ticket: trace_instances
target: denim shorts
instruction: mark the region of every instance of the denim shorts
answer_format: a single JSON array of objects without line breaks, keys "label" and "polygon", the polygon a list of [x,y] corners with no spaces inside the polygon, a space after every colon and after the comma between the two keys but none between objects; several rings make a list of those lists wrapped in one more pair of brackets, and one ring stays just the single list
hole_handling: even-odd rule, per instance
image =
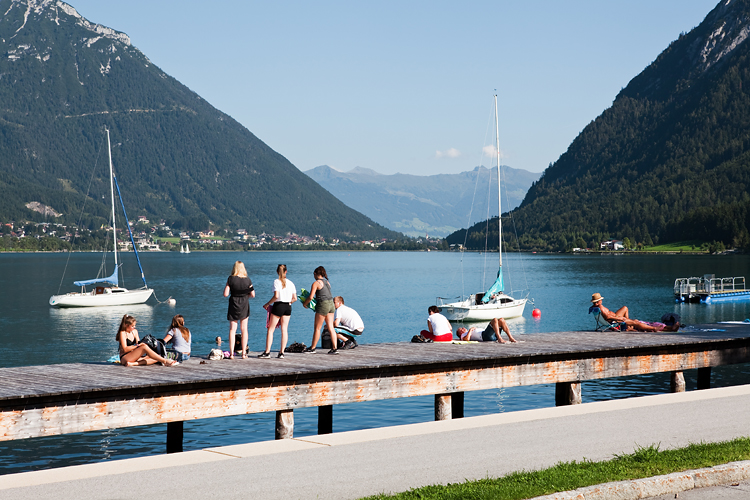
[{"label": "denim shorts", "polygon": [[167,357],[174,360],[178,362],[182,362],[186,361],[190,358],[190,354],[186,354],[175,350],[173,349],[168,349],[168,353]]}]

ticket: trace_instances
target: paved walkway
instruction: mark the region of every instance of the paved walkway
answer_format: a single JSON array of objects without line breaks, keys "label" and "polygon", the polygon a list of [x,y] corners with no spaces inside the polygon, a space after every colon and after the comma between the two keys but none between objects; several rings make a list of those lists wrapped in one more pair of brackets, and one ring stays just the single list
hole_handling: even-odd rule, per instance
[{"label": "paved walkway", "polygon": [[[685,446],[690,443],[726,440],[750,434],[750,385],[662,395],[442,421],[242,445],[0,476],[0,498],[38,500],[43,498],[112,499],[144,495],[152,499],[223,499],[244,498],[283,499],[305,498],[350,499],[385,492],[398,492],[425,485],[500,476],[516,470],[530,470],[551,466],[560,461],[610,459],[615,454],[632,452],[635,447],[658,443],[662,449]],[[678,498],[690,498],[683,491]]]}]

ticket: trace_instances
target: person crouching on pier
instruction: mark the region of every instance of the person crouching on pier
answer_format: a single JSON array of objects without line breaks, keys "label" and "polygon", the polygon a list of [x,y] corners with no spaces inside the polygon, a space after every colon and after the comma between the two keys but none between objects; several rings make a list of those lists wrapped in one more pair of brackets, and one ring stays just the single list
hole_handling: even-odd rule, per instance
[{"label": "person crouching on pier", "polygon": [[468,329],[464,327],[458,328],[456,333],[460,340],[465,341],[495,341],[499,343],[507,343],[501,337],[501,331],[505,332],[508,337],[510,342],[515,343],[518,342],[511,334],[504,318],[493,318],[486,328],[482,331],[475,327]]},{"label": "person crouching on pier", "polygon": [[157,363],[161,363],[166,366],[173,366],[179,364],[178,362],[168,359],[163,358],[146,345],[141,343],[136,328],[136,321],[134,317],[129,315],[124,315],[122,319],[116,335],[116,339],[119,344],[119,351],[120,361],[122,365],[127,367],[140,365],[143,366]]},{"label": "person crouching on pier", "polygon": [[427,320],[428,330],[422,330],[420,333],[422,336],[435,342],[451,342],[453,335],[452,327],[447,318],[441,314],[440,315],[441,309],[434,305],[428,308],[429,316]]},{"label": "person crouching on pier", "polygon": [[[321,330],[325,322],[329,332],[335,331],[334,326],[334,318],[335,308],[330,284],[324,266],[319,266],[313,272],[315,280],[311,286],[310,294],[304,302],[304,307],[308,307],[314,295],[316,300],[313,338],[310,347],[304,350],[305,353],[315,353],[317,344],[320,338]],[[332,347],[327,354],[338,354],[337,342],[331,341]]]}]

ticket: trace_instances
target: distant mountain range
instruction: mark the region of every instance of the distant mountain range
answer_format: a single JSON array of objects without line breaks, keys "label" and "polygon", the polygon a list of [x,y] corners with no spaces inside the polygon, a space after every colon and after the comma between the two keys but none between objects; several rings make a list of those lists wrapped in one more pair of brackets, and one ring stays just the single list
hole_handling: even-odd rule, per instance
[{"label": "distant mountain range", "polygon": [[279,234],[290,231],[311,236],[316,234],[347,239],[395,238],[400,236],[346,206],[228,115],[212,107],[199,96],[155,66],[131,42],[127,34],[87,21],[71,6],[61,1],[41,0],[0,0],[0,145],[0,220],[43,220],[48,216],[26,207],[32,202],[43,204],[62,214],[58,221],[76,222],[81,214],[84,225],[98,227],[107,221],[108,182],[104,127],[111,129],[114,164],[131,217],[164,218],[171,226],[187,229],[207,229],[209,224]]},{"label": "distant mountain range", "polygon": [[[304,172],[348,206],[366,215],[376,222],[388,228],[413,236],[431,236],[444,237],[459,228],[467,226],[472,208],[472,200],[476,198],[472,217],[474,221],[497,214],[497,186],[488,190],[488,183],[495,183],[496,173],[484,167],[477,167],[472,171],[455,174],[445,174],[426,176],[399,174],[385,175],[369,169],[358,167],[346,172],[341,172],[324,165]],[[518,206],[529,188],[540,174],[503,166],[505,189],[502,194],[504,211]],[[488,209],[488,192],[490,193]]]},{"label": "distant mountain range", "polygon": [[[750,7],[750,0],[723,0],[709,13],[701,24],[688,33],[681,35],[619,93],[611,106],[589,124],[531,188],[514,216],[521,246],[530,249],[562,250],[576,246],[591,246],[609,238],[624,239],[645,244],[690,240],[715,241],[750,250]],[[469,229],[470,239],[477,245],[485,239],[478,226]],[[464,242],[465,231],[449,236],[449,242]]]}]

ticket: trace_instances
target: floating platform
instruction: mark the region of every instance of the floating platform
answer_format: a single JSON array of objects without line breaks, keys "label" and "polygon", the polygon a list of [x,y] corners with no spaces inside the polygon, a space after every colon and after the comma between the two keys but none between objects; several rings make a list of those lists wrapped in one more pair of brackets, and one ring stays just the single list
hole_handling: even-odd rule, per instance
[{"label": "floating platform", "polygon": [[738,277],[716,278],[714,274],[707,274],[702,277],[679,278],[675,280],[674,289],[675,298],[677,302],[696,303],[709,303],[731,301],[745,301],[750,300],[750,290],[745,288],[745,277]]}]

